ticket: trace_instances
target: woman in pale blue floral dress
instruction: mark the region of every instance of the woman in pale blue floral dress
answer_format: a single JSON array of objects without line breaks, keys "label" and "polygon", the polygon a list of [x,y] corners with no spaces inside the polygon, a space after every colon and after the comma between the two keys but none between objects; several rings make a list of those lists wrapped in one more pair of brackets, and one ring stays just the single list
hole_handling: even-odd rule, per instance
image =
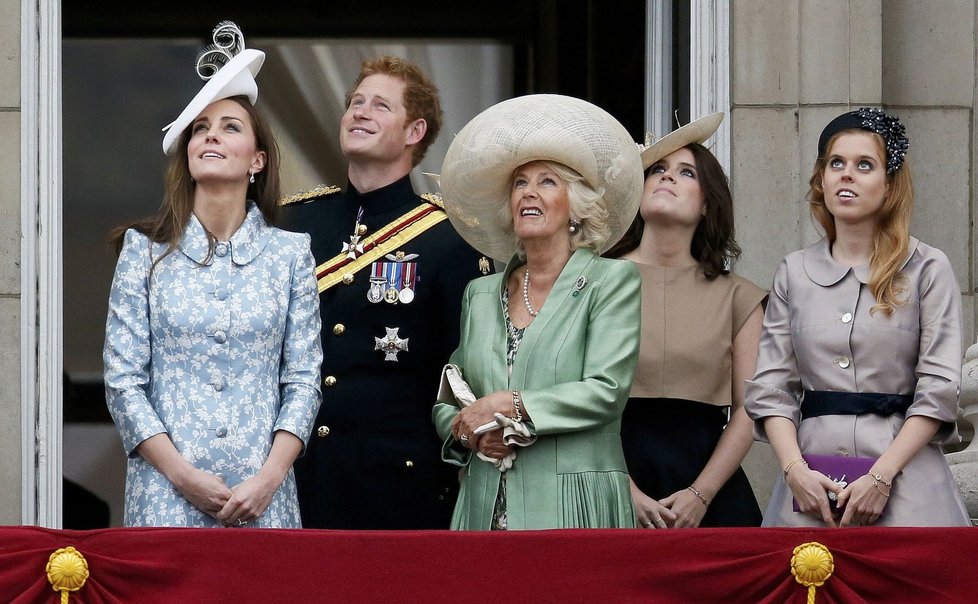
[{"label": "woman in pale blue floral dress", "polygon": [[126,526],[257,527],[301,527],[292,463],[304,448],[320,403],[320,319],[314,265],[307,235],[289,233],[270,226],[279,196],[278,154],[268,126],[252,106],[258,94],[254,79],[264,57],[260,51],[229,48],[241,32],[232,24],[221,24],[215,32],[219,69],[170,128],[162,146],[169,156],[163,204],[155,216],[117,231],[115,241],[122,248],[111,289],[104,352],[106,397],[128,456],[124,519]]}]

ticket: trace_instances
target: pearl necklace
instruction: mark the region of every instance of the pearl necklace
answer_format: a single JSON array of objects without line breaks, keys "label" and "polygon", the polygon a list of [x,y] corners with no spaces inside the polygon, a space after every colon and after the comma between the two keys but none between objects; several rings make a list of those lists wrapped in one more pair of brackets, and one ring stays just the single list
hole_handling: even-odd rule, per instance
[{"label": "pearl necklace", "polygon": [[525,306],[530,316],[535,318],[538,314],[538,311],[533,308],[530,302],[529,295],[529,286],[530,276],[529,269],[526,269],[524,277],[524,281],[522,289],[522,295]]}]

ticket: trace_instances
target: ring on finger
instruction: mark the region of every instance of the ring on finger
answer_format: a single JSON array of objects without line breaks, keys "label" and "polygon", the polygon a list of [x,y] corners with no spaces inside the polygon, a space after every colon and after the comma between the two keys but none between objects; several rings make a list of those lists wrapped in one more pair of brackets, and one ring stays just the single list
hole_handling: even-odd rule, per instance
[{"label": "ring on finger", "polygon": [[464,444],[467,444],[469,441],[469,436],[466,434],[460,434],[459,437],[459,441]]}]

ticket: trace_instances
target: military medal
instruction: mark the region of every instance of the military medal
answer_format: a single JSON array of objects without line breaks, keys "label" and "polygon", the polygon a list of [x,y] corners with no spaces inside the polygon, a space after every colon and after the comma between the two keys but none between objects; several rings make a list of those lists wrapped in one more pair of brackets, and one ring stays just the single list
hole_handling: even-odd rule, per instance
[{"label": "military medal", "polygon": [[404,304],[408,304],[412,302],[414,298],[414,286],[416,275],[416,263],[410,262],[404,262],[401,279],[402,287],[398,295],[398,301]]},{"label": "military medal", "polygon": [[375,304],[381,302],[384,298],[384,285],[386,282],[386,278],[382,277],[371,276],[370,281],[370,286],[367,293],[367,297],[368,301]]},{"label": "military medal", "polygon": [[347,259],[354,260],[358,256],[364,253],[364,247],[359,238],[366,233],[366,226],[361,223],[364,211],[361,205],[358,211],[353,235],[351,235],[349,243],[342,243],[342,252],[346,253]]},{"label": "military medal", "polygon": [[393,328],[385,327],[386,335],[384,338],[375,337],[375,350],[383,351],[385,355],[384,361],[391,361],[398,362],[397,356],[399,352],[408,351],[408,346],[409,338],[401,339],[398,335],[399,328]]}]

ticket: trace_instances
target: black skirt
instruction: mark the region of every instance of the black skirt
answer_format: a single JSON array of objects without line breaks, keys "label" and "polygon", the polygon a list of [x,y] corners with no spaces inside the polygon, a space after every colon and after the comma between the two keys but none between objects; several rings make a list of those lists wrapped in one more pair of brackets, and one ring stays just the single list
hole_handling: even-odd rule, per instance
[{"label": "black skirt", "polygon": [[[713,454],[727,421],[727,408],[687,400],[630,398],[623,415],[621,433],[624,453],[631,479],[647,495],[658,500],[691,486]],[[699,526],[709,527],[760,526],[762,516],[751,486],[742,468],[738,468],[712,500]]]}]

